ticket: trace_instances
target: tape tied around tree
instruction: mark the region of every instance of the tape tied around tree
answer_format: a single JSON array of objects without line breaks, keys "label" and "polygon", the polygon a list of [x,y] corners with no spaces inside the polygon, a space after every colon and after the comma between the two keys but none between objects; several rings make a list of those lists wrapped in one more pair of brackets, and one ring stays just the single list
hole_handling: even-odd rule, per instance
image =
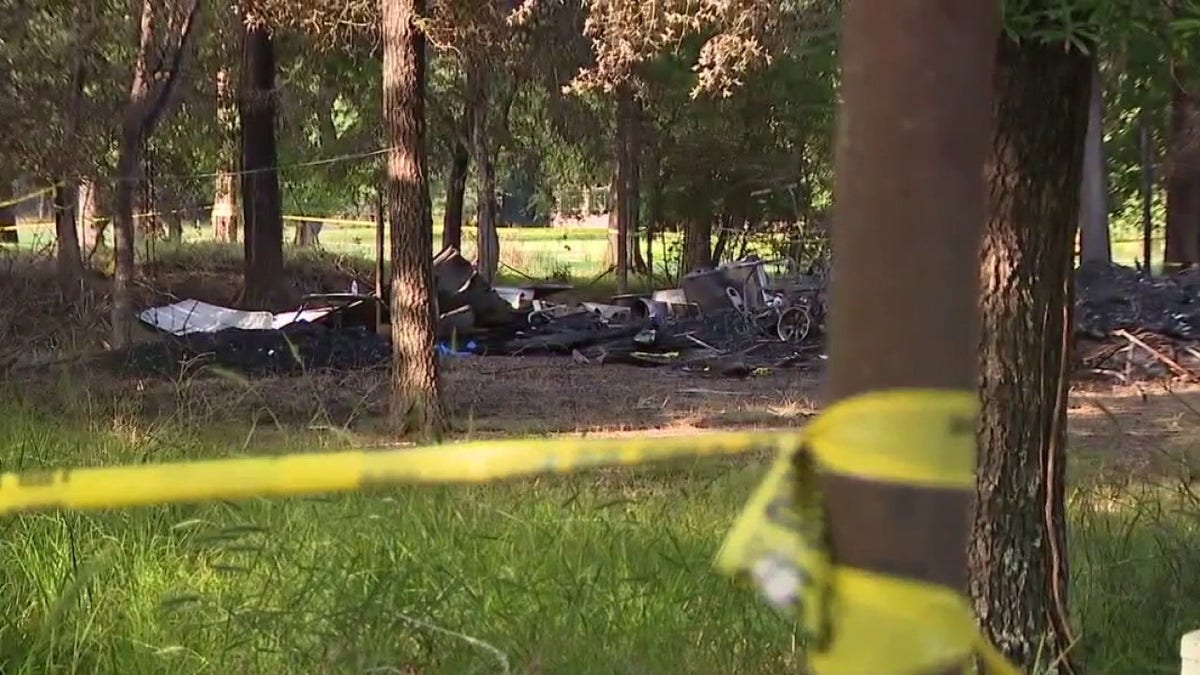
[{"label": "tape tied around tree", "polygon": [[976,656],[991,675],[1018,675],[1019,671],[988,642],[977,625],[970,602],[959,589],[922,579],[855,566],[851,561],[833,559],[829,544],[830,525],[822,489],[836,476],[885,484],[939,490],[973,491],[975,462],[975,421],[979,410],[976,391],[905,389],[866,393],[834,404],[812,421],[790,447],[785,446],[733,527],[716,558],[716,568],[724,574],[752,580],[769,603],[783,613],[797,617],[809,640],[809,666],[816,675],[919,675],[962,666]]}]

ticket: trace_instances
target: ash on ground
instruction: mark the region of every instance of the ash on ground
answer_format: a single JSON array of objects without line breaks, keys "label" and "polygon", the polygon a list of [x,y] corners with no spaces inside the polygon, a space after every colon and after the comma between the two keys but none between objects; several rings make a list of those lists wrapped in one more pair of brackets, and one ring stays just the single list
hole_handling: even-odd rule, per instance
[{"label": "ash on ground", "polygon": [[1084,373],[1126,382],[1154,378],[1197,379],[1200,365],[1200,270],[1192,269],[1161,276],[1149,276],[1144,270],[1115,265],[1084,263],[1076,272],[1075,331],[1079,369]]}]

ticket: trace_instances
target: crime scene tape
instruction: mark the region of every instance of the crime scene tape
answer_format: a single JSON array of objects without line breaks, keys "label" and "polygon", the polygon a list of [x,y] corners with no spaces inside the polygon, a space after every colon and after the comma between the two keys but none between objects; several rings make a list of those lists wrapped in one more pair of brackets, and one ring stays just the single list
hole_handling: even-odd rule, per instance
[{"label": "crime scene tape", "polygon": [[[930,674],[968,663],[975,656],[992,675],[1018,675],[1018,671],[987,641],[977,625],[970,602],[958,590],[933,583],[902,578],[839,565],[827,549],[820,486],[822,473],[927,487],[973,490],[975,455],[974,427],[978,405],[975,391],[891,390],[860,395],[840,402],[823,411],[803,432],[803,446],[781,449],[772,468],[729,533],[715,562],[718,570],[733,577],[752,578],[769,603],[788,614],[797,614],[812,642],[808,656],[812,671],[818,675],[861,675],[869,673]],[[864,645],[863,635],[874,638]]]},{"label": "crime scene tape", "polygon": [[37,197],[54,190],[54,186],[48,186],[20,196],[4,201],[0,201],[0,208],[6,208]]},{"label": "crime scene tape", "polygon": [[65,469],[0,475],[0,517],[22,511],[56,508],[91,509],[253,497],[295,495],[356,490],[380,485],[477,483],[550,473],[566,473],[585,468],[642,464],[657,461],[711,455],[731,455],[791,445],[796,434],[769,435],[737,432],[672,438],[512,440],[452,444],[386,451],[360,451],[287,455],[97,468]]},{"label": "crime scene tape", "polygon": [[[40,196],[54,190],[54,186],[49,186],[8,200],[0,201],[0,209],[2,209],[19,204],[23,202]],[[13,224],[8,224],[0,223],[0,231],[16,229],[20,226]]]}]

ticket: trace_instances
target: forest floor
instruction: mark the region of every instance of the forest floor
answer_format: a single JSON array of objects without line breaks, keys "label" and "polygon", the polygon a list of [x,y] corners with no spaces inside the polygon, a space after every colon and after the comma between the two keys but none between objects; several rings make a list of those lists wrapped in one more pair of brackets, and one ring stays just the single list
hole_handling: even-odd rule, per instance
[{"label": "forest floor", "polygon": [[[751,592],[713,574],[710,564],[722,537],[760,479],[768,458],[751,455],[458,488],[396,488],[349,495],[144,508],[114,512],[34,514],[9,519],[0,558],[8,574],[0,589],[0,668],[3,672],[186,673],[773,673],[797,671],[802,646],[792,625],[772,614]],[[1068,480],[1072,607],[1081,655],[1095,671],[1115,675],[1177,672],[1177,639],[1200,617],[1200,499],[1191,491],[1200,430],[1200,386],[1078,384],[1071,394]],[[197,377],[168,380],[124,380],[78,362],[22,370],[0,386],[0,466],[10,470],[329,450],[391,444],[382,424],[387,381],[379,371],[250,380]],[[799,425],[820,407],[819,372],[780,370],[747,379],[703,378],[654,369],[576,364],[569,359],[473,357],[445,361],[445,391],[462,438],[689,433]],[[66,309],[41,265],[0,278],[0,312],[0,344],[38,355],[95,349],[104,333],[103,300]],[[142,280],[147,299],[164,293],[225,296],[237,267],[166,260]],[[346,269],[296,267],[315,284],[342,282]]]}]

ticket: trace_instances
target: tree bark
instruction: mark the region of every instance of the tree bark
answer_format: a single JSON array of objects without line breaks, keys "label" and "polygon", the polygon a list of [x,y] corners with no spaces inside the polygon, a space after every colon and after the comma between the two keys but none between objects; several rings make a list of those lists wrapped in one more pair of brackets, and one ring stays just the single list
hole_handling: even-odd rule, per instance
[{"label": "tree bark", "polygon": [[460,140],[455,140],[448,179],[443,223],[442,248],[451,247],[462,250],[462,232],[464,212],[464,199],[470,160],[470,149]]},{"label": "tree bark", "polygon": [[[843,104],[837,146],[834,258],[842,271],[833,277],[828,382],[829,399],[836,400],[873,391],[916,387],[971,392],[974,386],[978,332],[978,250],[984,215],[982,167],[986,153],[995,37],[999,31],[999,4],[944,0],[857,0],[845,3],[840,54]],[[965,591],[970,489],[944,489],[860,479],[831,473],[822,478],[830,550],[842,564]],[[833,636],[834,648],[882,651],[874,635]],[[959,427],[951,438],[961,453],[969,452],[972,439],[966,419]],[[957,674],[966,664],[936,664]],[[903,358],[896,358],[895,344],[907,345]]]},{"label": "tree bark", "polygon": [[1164,268],[1168,271],[1197,264],[1200,260],[1200,105],[1195,94],[1188,88],[1184,68],[1176,63],[1171,67],[1171,106],[1168,174],[1167,178],[1166,237]]},{"label": "tree bark", "polygon": [[626,230],[628,255],[634,270],[640,273],[647,273],[647,266],[641,252],[638,236],[642,226],[641,215],[642,110],[641,101],[631,94],[626,102],[625,116],[626,120],[626,146],[624,156],[627,164],[626,177],[626,205],[628,224]]},{"label": "tree bark", "polygon": [[[81,253],[79,235],[76,225],[79,209],[79,195],[78,184],[64,173],[53,191],[53,208],[56,233],[57,270],[60,288],[65,298],[78,297],[83,271],[83,261]],[[67,105],[66,116],[66,126],[62,144],[64,155],[68,154],[76,140],[81,115],[85,84],[85,71],[83,62],[82,45],[77,45],[73,57],[71,85],[71,97]]]},{"label": "tree bark", "polygon": [[1083,164],[1083,175],[1081,183],[1080,229],[1081,249],[1081,262],[1109,264],[1112,259],[1109,228],[1107,170],[1103,145],[1104,129],[1104,82],[1098,63],[1093,67]]},{"label": "tree bark", "polygon": [[155,0],[143,0],[140,27],[139,47],[118,146],[117,179],[114,201],[114,272],[112,290],[112,331],[111,348],[116,349],[128,348],[132,338],[132,305],[131,288],[134,271],[134,247],[135,241],[133,211],[140,161],[144,146],[161,117],[176,83],[183,55],[189,47],[198,8],[198,0],[191,0],[178,24],[167,19],[173,30],[169,45],[156,45],[156,24],[160,21]]},{"label": "tree bark", "polygon": [[477,232],[477,253],[476,266],[481,278],[490,283],[495,279],[499,264],[499,244],[497,226],[496,180],[489,129],[489,109],[491,94],[491,75],[486,66],[478,57],[473,57],[468,67],[467,79],[468,103],[471,109],[472,154],[476,172]]},{"label": "tree bark", "polygon": [[628,84],[623,84],[617,88],[614,110],[613,163],[614,168],[612,184],[613,208],[615,230],[610,223],[610,236],[614,250],[613,262],[614,262],[618,293],[626,293],[628,288],[630,229],[630,199],[629,190],[631,183],[630,177],[629,138],[629,107],[631,106],[632,92]]},{"label": "tree bark", "polygon": [[298,248],[306,249],[309,248],[316,248],[321,246],[320,235],[323,229],[322,221],[305,220],[303,221],[294,221],[293,238],[292,245]]},{"label": "tree bark", "polygon": [[243,39],[242,94],[240,105],[241,149],[244,240],[244,288],[242,303],[248,307],[271,308],[288,302],[283,276],[282,227],[281,198],[278,176],[275,121],[276,113],[275,74],[276,69],[273,41],[268,29],[260,25],[246,28]]},{"label": "tree bark", "polygon": [[182,243],[183,235],[183,214],[179,208],[173,208],[163,215],[163,220],[166,228],[167,240],[171,243],[177,245]]},{"label": "tree bark", "polygon": [[425,0],[380,0],[383,40],[383,125],[388,148],[386,184],[392,255],[391,330],[393,353],[391,420],[395,432],[436,439],[443,431],[446,421],[440,395],[438,358],[434,349],[436,337],[436,301],[432,270],[432,223],[424,145],[425,123],[425,39],[414,20],[425,13]]},{"label": "tree bark", "polygon": [[78,204],[78,188],[74,184],[63,182],[55,186],[53,193],[53,206],[56,235],[56,251],[57,273],[60,289],[64,297],[73,298],[79,294],[83,270],[78,234],[76,227]]},{"label": "tree bark", "polygon": [[[112,326],[111,349],[123,349],[130,345],[132,338],[132,304],[131,289],[134,271],[134,255],[135,237],[133,217],[134,187],[138,177],[137,170],[138,164],[136,155],[139,151],[142,141],[136,127],[137,119],[127,119],[121,138],[117,167],[118,184],[115,189],[114,202],[114,272],[112,290],[111,322]],[[131,103],[145,98],[147,92],[144,81],[139,85],[137,76],[131,94]]]},{"label": "tree bark", "polygon": [[154,0],[143,0],[140,28],[139,48],[119,143],[117,166],[117,184],[114,191],[114,272],[112,289],[111,348],[116,349],[128,348],[132,338],[131,316],[132,312],[131,287],[134,269],[134,254],[135,236],[133,216],[134,192],[138,182],[137,170],[146,135],[144,127],[146,111],[150,98],[150,60],[154,46],[156,17]]},{"label": "tree bark", "polygon": [[98,248],[102,246],[106,226],[105,213],[107,209],[103,205],[103,198],[97,183],[85,180],[80,183],[78,189],[78,229],[84,261],[90,261]]},{"label": "tree bark", "polygon": [[1062,669],[1071,640],[1066,612],[1067,558],[1063,505],[1068,369],[1070,359],[1073,262],[1080,201],[1065,195],[1076,195],[1082,170],[1092,64],[1088,56],[1053,43],[1000,41],[995,85],[996,109],[992,151],[986,170],[990,186],[989,213],[982,250],[981,412],[976,507],[970,553],[972,594],[983,629],[998,648],[1031,672],[1040,672],[1057,659]]},{"label": "tree bark", "polygon": [[1144,270],[1147,275],[1153,274],[1153,224],[1152,207],[1154,187],[1154,177],[1153,154],[1149,127],[1144,109],[1139,112],[1141,180],[1140,185],[1142,208],[1142,234],[1143,254],[1142,259]]},{"label": "tree bark", "polygon": [[684,248],[682,260],[682,272],[685,274],[699,269],[711,267],[713,263],[711,222],[707,217],[702,217],[684,224]]},{"label": "tree bark", "polygon": [[239,216],[237,168],[239,157],[239,145],[238,102],[229,69],[223,68],[216,73],[216,97],[217,119],[219,129],[218,170],[215,180],[214,200],[210,218],[214,240],[225,243],[237,242],[239,235]]}]

